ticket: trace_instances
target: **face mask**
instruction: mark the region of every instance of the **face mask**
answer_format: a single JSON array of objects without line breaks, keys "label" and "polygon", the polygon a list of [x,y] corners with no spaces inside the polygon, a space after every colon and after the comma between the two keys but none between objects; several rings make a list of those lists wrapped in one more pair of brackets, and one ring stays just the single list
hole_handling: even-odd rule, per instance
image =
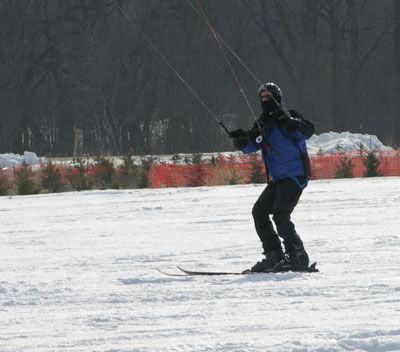
[{"label": "face mask", "polygon": [[278,109],[279,107],[277,103],[272,99],[268,99],[270,100],[265,100],[261,101],[262,108],[264,113],[270,113]]}]

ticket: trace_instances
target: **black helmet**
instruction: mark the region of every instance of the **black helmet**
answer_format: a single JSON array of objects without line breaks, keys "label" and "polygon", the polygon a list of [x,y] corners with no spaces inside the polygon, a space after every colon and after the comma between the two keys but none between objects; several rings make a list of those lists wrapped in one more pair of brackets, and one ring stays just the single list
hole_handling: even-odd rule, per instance
[{"label": "black helmet", "polygon": [[262,91],[267,91],[271,92],[274,98],[280,103],[282,98],[282,92],[280,88],[275,84],[271,82],[267,82],[267,83],[261,85],[258,90],[258,95],[260,96]]}]

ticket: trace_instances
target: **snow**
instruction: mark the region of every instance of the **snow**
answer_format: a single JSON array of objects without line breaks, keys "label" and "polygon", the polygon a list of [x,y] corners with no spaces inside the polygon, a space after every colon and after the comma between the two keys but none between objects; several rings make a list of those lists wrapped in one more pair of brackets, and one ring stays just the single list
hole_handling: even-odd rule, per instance
[{"label": "snow", "polygon": [[354,151],[360,149],[360,144],[362,144],[364,150],[372,151],[373,150],[392,150],[392,148],[384,145],[375,135],[364,134],[345,132],[340,133],[334,132],[327,133],[323,133],[319,135],[314,135],[307,141],[308,153],[317,153],[321,151],[325,153],[343,151]]},{"label": "snow", "polygon": [[17,154],[12,153],[0,154],[0,168],[8,168],[19,165],[23,164],[30,165],[37,165],[41,163],[42,162],[47,162],[47,158],[41,158],[37,157],[36,153],[25,151],[23,155]]},{"label": "snow", "polygon": [[[392,148],[384,145],[375,135],[364,134],[345,132],[341,133],[333,132],[329,132],[318,135],[314,135],[307,141],[308,153],[317,153],[321,151],[325,153],[341,151],[354,151],[360,149],[360,143],[362,143],[364,150],[392,150]],[[26,151],[22,156],[18,154],[9,153],[5,154],[0,154],[0,168],[8,168],[20,165],[24,163],[28,165],[37,165],[43,162],[48,162],[49,159],[37,157],[36,153]],[[244,155],[239,151],[235,151],[233,152],[203,154],[203,159],[209,159],[213,156],[220,154],[228,156],[232,155],[237,156]],[[172,162],[172,156],[158,156],[156,161],[170,163]],[[114,157],[114,164],[117,166],[122,164],[122,158]],[[186,154],[179,154],[183,159]],[[140,157],[137,157],[137,162],[140,162]],[[73,160],[69,160],[68,163],[71,164]],[[183,163],[183,160],[177,162],[178,163]],[[89,161],[93,163],[93,158]]]},{"label": "snow", "polygon": [[169,272],[178,272],[176,264],[188,269],[236,271],[248,268],[261,258],[261,248],[253,227],[250,208],[266,185],[244,185],[213,187],[75,192],[26,196],[0,197],[0,351],[82,352],[107,351],[400,351],[400,278],[398,274],[400,243],[399,217],[400,209],[400,177],[311,181],[292,217],[312,259],[318,262],[320,273],[282,273],[240,277],[234,276],[212,277],[167,277],[156,271],[156,267]]}]

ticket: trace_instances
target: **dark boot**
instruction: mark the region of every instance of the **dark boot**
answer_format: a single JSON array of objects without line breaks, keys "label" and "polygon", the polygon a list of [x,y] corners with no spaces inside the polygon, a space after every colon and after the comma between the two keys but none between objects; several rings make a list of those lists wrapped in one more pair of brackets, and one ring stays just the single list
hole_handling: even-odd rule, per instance
[{"label": "dark boot", "polygon": [[309,266],[309,258],[306,252],[303,247],[295,246],[289,250],[286,254],[285,259],[276,264],[273,268],[273,271],[277,272],[294,271],[307,271]]},{"label": "dark boot", "polygon": [[294,249],[294,251],[290,253],[289,252],[289,256],[291,264],[291,270],[294,271],[304,271],[308,269],[309,265],[309,258],[307,252],[302,247],[301,249],[297,248],[299,249]]},{"label": "dark boot", "polygon": [[246,270],[246,271],[257,272],[263,272],[267,270],[271,270],[274,266],[282,260],[284,259],[284,254],[281,248],[276,250],[273,250],[265,252],[264,253],[266,257],[266,258],[261,261],[256,263],[250,270]]}]

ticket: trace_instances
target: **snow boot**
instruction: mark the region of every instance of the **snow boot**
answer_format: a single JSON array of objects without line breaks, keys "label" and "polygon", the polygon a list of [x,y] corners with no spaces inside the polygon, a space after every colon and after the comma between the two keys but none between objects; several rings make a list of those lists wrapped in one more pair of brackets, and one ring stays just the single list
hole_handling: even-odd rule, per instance
[{"label": "snow boot", "polygon": [[309,264],[309,258],[306,252],[303,247],[295,246],[286,252],[285,258],[278,263],[273,267],[273,271],[277,272],[296,271],[307,271]]},{"label": "snow boot", "polygon": [[267,257],[261,261],[256,263],[250,270],[246,270],[245,272],[262,272],[270,270],[278,263],[282,260],[284,259],[284,254],[282,250],[283,249],[275,249],[277,250],[273,250],[262,253]]}]

